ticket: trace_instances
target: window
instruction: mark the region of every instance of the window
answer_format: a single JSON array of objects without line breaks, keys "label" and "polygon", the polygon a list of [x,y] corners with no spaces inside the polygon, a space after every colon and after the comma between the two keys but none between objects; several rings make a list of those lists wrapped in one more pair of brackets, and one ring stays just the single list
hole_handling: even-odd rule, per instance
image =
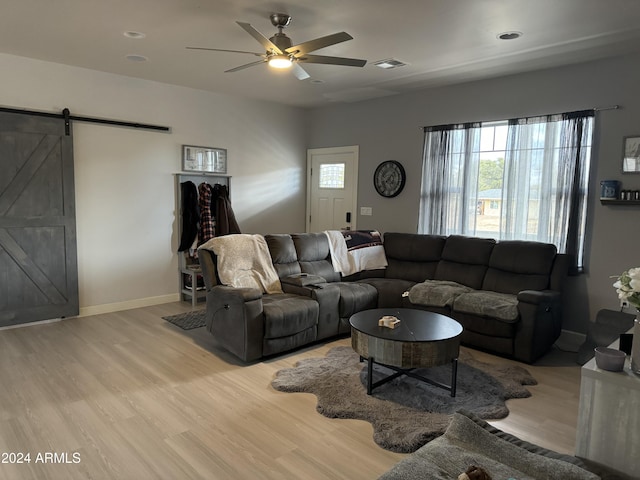
[{"label": "window", "polygon": [[559,252],[573,254],[578,268],[582,267],[588,180],[593,122],[593,110],[548,116],[525,118],[499,122],[459,124],[425,128],[425,133],[419,231],[423,233],[472,235],[502,239],[532,240],[556,244]]},{"label": "window", "polygon": [[319,188],[332,189],[344,189],[345,185],[344,183],[345,179],[345,163],[340,163],[336,164],[320,164],[319,181]]},{"label": "window", "polygon": [[500,232],[499,223],[504,165],[508,125],[507,122],[497,122],[490,124],[483,124],[480,129],[480,137],[478,169],[478,202],[482,204],[483,208],[477,212],[475,220],[476,228],[475,235],[494,237]]}]

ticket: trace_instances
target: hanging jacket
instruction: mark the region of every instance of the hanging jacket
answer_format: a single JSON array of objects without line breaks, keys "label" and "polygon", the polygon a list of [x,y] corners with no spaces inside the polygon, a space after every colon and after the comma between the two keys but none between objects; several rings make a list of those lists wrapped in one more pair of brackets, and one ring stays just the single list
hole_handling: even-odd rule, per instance
[{"label": "hanging jacket", "polygon": [[204,243],[215,236],[215,227],[214,218],[212,212],[212,202],[213,188],[207,183],[203,182],[198,186],[200,214],[200,228],[198,238],[198,246]]},{"label": "hanging jacket", "polygon": [[198,231],[199,214],[198,203],[198,195],[196,187],[194,183],[190,181],[181,183],[181,216],[182,224],[180,245],[177,251],[182,252],[188,250],[193,244],[196,238]]},{"label": "hanging jacket", "polygon": [[229,196],[227,185],[216,184],[213,188],[213,194],[216,214],[216,232],[218,236],[241,233],[239,226],[235,218],[235,215],[231,206],[231,202]]}]

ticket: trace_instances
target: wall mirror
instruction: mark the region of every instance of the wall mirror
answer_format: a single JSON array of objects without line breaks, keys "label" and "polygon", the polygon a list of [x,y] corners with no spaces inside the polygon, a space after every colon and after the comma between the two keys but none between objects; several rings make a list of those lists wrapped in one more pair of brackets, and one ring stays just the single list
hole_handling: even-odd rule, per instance
[{"label": "wall mirror", "polygon": [[213,173],[227,174],[227,149],[206,147],[183,145],[183,160],[182,167],[183,171],[187,171]]},{"label": "wall mirror", "polygon": [[635,136],[628,136],[623,138],[623,168],[622,166],[623,173],[640,173],[640,135]]}]

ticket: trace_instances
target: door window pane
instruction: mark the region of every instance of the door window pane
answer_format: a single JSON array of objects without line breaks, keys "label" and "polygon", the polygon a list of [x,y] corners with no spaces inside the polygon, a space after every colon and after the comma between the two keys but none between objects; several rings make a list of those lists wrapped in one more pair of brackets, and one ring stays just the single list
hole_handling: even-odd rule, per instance
[{"label": "door window pane", "polygon": [[345,185],[344,183],[345,175],[345,163],[340,163],[336,164],[320,164],[319,181],[319,188],[334,189],[344,189]]}]

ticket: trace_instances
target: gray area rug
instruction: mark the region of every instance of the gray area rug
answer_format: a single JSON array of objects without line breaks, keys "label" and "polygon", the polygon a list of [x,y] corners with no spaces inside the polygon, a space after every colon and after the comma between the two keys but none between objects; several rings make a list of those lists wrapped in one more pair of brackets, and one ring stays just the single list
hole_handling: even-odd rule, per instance
[{"label": "gray area rug", "polygon": [[[381,447],[394,452],[411,453],[431,440],[443,434],[450,422],[452,414],[462,408],[484,419],[497,419],[506,417],[509,412],[504,401],[513,398],[524,398],[532,395],[523,385],[536,385],[536,380],[522,367],[504,364],[493,365],[475,360],[469,352],[461,351],[458,369],[457,394],[453,399],[447,391],[409,377],[403,376],[375,389],[370,396],[366,394],[366,362],[359,362],[359,356],[349,347],[337,347],[330,350],[325,357],[305,359],[297,363],[295,367],[278,371],[271,384],[278,391],[314,393],[318,399],[316,410],[327,417],[358,419],[370,422],[374,430],[374,441]],[[417,373],[446,384],[450,383],[451,367],[447,365],[428,369],[417,369]],[[374,371],[374,381],[393,372],[375,364]]]},{"label": "gray area rug", "polygon": [[188,330],[196,328],[205,326],[205,310],[192,311],[183,313],[175,315],[162,317],[165,320],[179,327],[184,330]]}]

